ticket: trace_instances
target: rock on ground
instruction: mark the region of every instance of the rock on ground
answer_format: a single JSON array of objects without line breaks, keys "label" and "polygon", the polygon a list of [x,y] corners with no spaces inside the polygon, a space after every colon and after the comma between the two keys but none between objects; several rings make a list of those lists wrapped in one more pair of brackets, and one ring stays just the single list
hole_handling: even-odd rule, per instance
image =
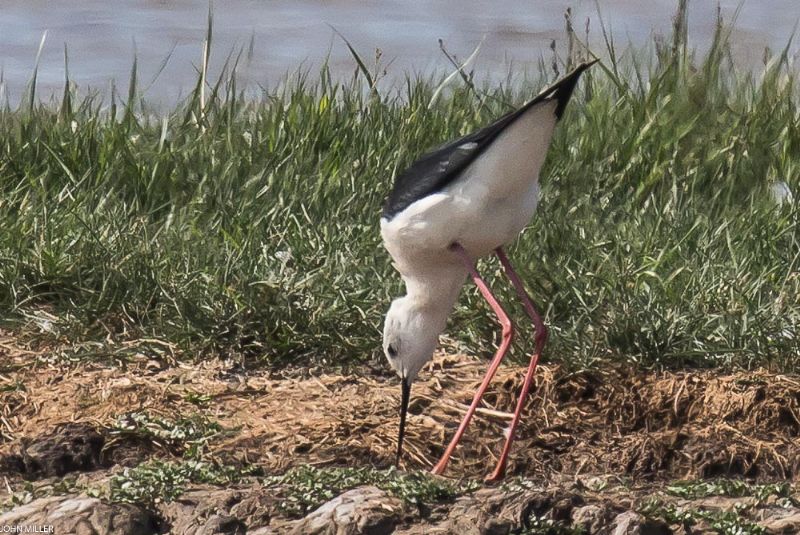
[{"label": "rock on ground", "polygon": [[0,526],[52,526],[52,532],[56,534],[101,535],[152,535],[160,532],[156,518],[145,510],[131,504],[107,504],[95,498],[85,497],[75,497],[54,496],[38,499],[0,515]]},{"label": "rock on ground", "polygon": [[785,516],[770,519],[762,523],[763,527],[767,530],[768,533],[778,535],[787,535],[800,533],[800,511],[796,511]]},{"label": "rock on ground", "polygon": [[403,515],[405,507],[400,500],[373,486],[368,486],[352,489],[324,504],[293,525],[289,532],[293,535],[385,535],[391,534]]},{"label": "rock on ground", "polygon": [[627,511],[616,516],[611,525],[611,535],[672,535],[673,531],[665,524],[661,522],[647,519],[641,515],[633,511]]},{"label": "rock on ground", "polygon": [[572,525],[582,530],[587,533],[599,533],[605,526],[607,522],[607,514],[606,509],[598,505],[588,505],[576,508],[572,512],[571,517]]},{"label": "rock on ground", "polygon": [[184,493],[179,499],[159,506],[158,513],[166,524],[170,526],[170,533],[176,535],[212,535],[223,534],[238,535],[259,527],[265,527],[270,525],[277,511],[275,502],[270,491],[255,485],[251,487],[222,489],[216,488],[195,488]]},{"label": "rock on ground", "polygon": [[[53,526],[53,533],[85,535],[148,535],[159,534],[192,535],[424,535],[505,535],[539,527],[545,532],[551,527],[557,530],[578,530],[585,535],[697,535],[716,533],[707,522],[699,521],[688,531],[677,525],[672,526],[634,511],[635,505],[626,497],[612,494],[587,496],[565,489],[510,489],[506,487],[484,488],[451,501],[425,506],[411,505],[373,486],[363,486],[349,490],[323,504],[300,519],[286,518],[274,489],[255,484],[233,488],[193,487],[171,503],[161,504],[152,512],[130,504],[109,504],[97,499],[84,496],[56,496],[41,498],[0,515],[0,526],[13,525]],[[800,534],[800,509],[796,505],[782,506],[763,504],[746,512],[748,521],[759,524],[768,535]],[[687,509],[701,508],[706,511],[732,511],[736,498],[702,498],[674,502]]]}]

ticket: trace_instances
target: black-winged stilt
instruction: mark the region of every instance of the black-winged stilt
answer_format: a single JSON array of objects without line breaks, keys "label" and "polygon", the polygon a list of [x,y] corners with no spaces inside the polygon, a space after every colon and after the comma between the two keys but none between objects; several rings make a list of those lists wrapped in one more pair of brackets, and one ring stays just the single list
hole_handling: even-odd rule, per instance
[{"label": "black-winged stilt", "polygon": [[495,253],[534,324],[535,346],[497,468],[487,479],[495,480],[503,477],[511,444],[547,335],[545,324],[502,248],[516,237],[529,222],[538,203],[539,189],[538,179],[556,123],[562,115],[581,74],[595,62],[585,63],[517,110],[505,115],[488,126],[445,145],[423,156],[397,177],[384,208],[381,224],[383,241],[406,285],[407,295],[393,301],[385,319],[383,347],[390,364],[402,379],[402,395],[397,460],[401,454],[411,384],[424,364],[430,360],[468,273],[497,316],[502,327],[501,343],[478,390],[456,433],[433,472],[441,474],[473,415],[488,385],[508,350],[513,336],[512,323],[476,269],[475,262],[479,258]]}]

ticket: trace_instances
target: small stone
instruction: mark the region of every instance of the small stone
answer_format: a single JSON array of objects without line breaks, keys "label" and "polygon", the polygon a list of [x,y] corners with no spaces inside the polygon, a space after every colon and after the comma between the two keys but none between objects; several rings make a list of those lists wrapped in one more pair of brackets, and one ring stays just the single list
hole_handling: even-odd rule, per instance
[{"label": "small stone", "polygon": [[797,512],[777,519],[773,518],[762,522],[759,524],[766,529],[769,534],[781,535],[788,534],[795,534],[800,533],[800,512]]},{"label": "small stone", "polygon": [[601,507],[597,505],[587,505],[573,509],[571,515],[572,526],[578,528],[589,534],[600,533],[606,523],[605,514],[605,510]]},{"label": "small stone", "polygon": [[658,520],[647,519],[641,515],[633,511],[628,511],[618,515],[613,521],[611,526],[612,530],[612,535],[672,535],[672,530],[664,523]]},{"label": "small stone", "polygon": [[200,530],[199,535],[245,535],[246,531],[246,526],[236,518],[226,515],[212,515],[206,522],[202,529]]},{"label": "small stone", "polygon": [[754,507],[758,504],[758,500],[754,497],[750,496],[740,497],[712,496],[711,497],[703,498],[689,502],[685,504],[694,509],[699,509],[717,511],[735,511],[744,507],[750,508]]},{"label": "small stone", "polygon": [[392,497],[376,487],[368,486],[350,490],[324,504],[301,520],[297,521],[290,532],[297,535],[378,535],[391,534],[399,520],[403,506],[399,499]]},{"label": "small stone", "polygon": [[633,511],[627,511],[617,516],[612,523],[612,535],[640,535],[640,526],[644,521],[644,517]]},{"label": "small stone", "polygon": [[275,509],[275,499],[271,492],[257,485],[250,488],[230,488],[198,487],[186,490],[179,499],[158,505],[158,513],[165,523],[170,526],[170,535],[225,534],[237,535],[270,525]]}]

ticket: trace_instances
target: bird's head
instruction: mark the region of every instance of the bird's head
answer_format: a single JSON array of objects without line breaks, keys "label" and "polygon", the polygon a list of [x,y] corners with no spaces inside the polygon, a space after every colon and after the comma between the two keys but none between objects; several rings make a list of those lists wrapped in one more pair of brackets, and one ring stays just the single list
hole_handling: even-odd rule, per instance
[{"label": "bird's head", "polygon": [[399,460],[402,450],[406,416],[409,402],[411,385],[421,369],[432,357],[438,341],[438,336],[444,326],[436,316],[426,312],[426,309],[415,305],[406,298],[400,298],[393,302],[387,314],[384,326],[383,347],[388,362],[400,377],[402,390],[400,419],[400,433],[398,441],[397,460]]},{"label": "bird's head", "polygon": [[393,302],[386,316],[383,337],[383,348],[388,362],[402,380],[410,384],[415,380],[420,370],[432,357],[438,342],[438,336],[440,331],[426,312],[424,308],[416,307],[408,302],[404,297]]}]

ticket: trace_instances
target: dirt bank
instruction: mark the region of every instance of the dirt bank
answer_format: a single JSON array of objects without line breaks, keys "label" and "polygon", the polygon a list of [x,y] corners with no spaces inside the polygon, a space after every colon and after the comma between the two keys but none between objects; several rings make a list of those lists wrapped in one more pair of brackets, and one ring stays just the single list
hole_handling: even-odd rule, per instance
[{"label": "dirt bank", "polygon": [[[630,373],[621,370],[565,375],[557,368],[542,366],[512,455],[509,474],[548,478],[553,473],[578,475],[596,473],[667,479],[722,476],[796,479],[800,469],[800,378],[759,371],[720,375],[712,372]],[[304,463],[387,466],[392,462],[398,423],[397,413],[399,388],[391,378],[318,374],[303,378],[279,378],[267,371],[237,372],[219,361],[169,366],[144,359],[116,367],[89,364],[67,367],[32,365],[3,376],[3,437],[0,454],[12,453],[22,439],[35,437],[62,423],[80,421],[106,428],[124,413],[141,412],[168,417],[201,414],[234,431],[209,446],[216,453],[261,466],[270,474]],[[439,356],[414,387],[404,469],[425,469],[433,465],[454,430],[484,371],[484,362],[463,356]],[[498,452],[522,378],[522,368],[501,368],[449,469],[448,476],[481,477]]]},{"label": "dirt bank", "polygon": [[[294,515],[279,506],[281,491],[264,480],[298,466],[387,468],[391,465],[396,438],[399,389],[393,379],[376,375],[350,376],[320,373],[284,378],[265,370],[247,371],[222,360],[170,365],[140,356],[112,367],[90,363],[59,365],[5,344],[0,344],[2,405],[0,465],[5,482],[0,498],[13,515],[53,494],[94,501],[85,489],[108,487],[110,478],[155,459],[175,464],[196,457],[225,466],[244,467],[256,477],[203,486],[187,475],[181,494],[141,504],[142,519],[130,511],[137,505],[114,506],[101,494],[97,503],[108,509],[101,518],[122,514],[143,531],[171,529],[189,533],[215,515],[232,531],[253,525],[280,531],[294,529],[313,508]],[[585,532],[612,532],[620,514],[636,514],[670,482],[678,479],[741,478],[754,483],[799,482],[800,466],[800,378],[761,371],[721,374],[712,372],[636,373],[619,369],[573,375],[545,365],[536,377],[536,392],[528,404],[509,466],[509,481],[525,481],[525,487],[472,488],[422,509],[367,485],[357,486],[364,492],[343,498],[356,526],[362,506],[370,511],[384,502],[393,511],[379,532],[410,532],[425,525],[429,532],[455,530],[457,518],[467,518],[484,533],[489,518],[508,518],[497,533],[531,527],[531,517],[582,526],[580,515],[590,516]],[[464,356],[440,355],[415,386],[403,470],[428,469],[441,454],[485,369],[485,362]],[[524,370],[505,366],[499,373],[447,472],[449,478],[480,478],[487,474],[499,451]],[[779,517],[764,513],[771,505],[762,497],[752,504],[749,521],[768,522]],[[80,474],[80,484],[61,489],[54,483],[67,474]],[[20,498],[21,490],[46,486],[50,491]],[[56,501],[39,504],[38,515],[61,505]],[[787,500],[795,490],[788,487],[774,495]],[[654,516],[664,519],[676,512],[667,508]],[[676,528],[665,521],[653,530]],[[84,501],[70,506],[92,510]],[[794,511],[787,503],[778,513]],[[678,503],[675,495],[661,503]],[[736,509],[728,502],[717,509]]]}]

